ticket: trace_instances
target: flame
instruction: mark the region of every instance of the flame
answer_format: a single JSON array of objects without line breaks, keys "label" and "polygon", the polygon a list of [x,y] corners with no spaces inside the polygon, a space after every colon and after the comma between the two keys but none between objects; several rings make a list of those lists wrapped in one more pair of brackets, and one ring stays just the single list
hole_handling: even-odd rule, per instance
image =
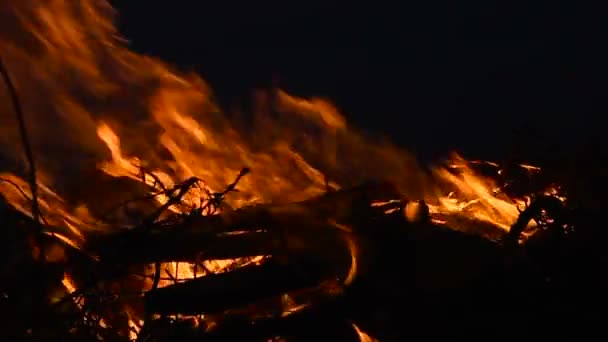
[{"label": "flame", "polygon": [[[264,256],[255,256],[250,258],[224,259],[204,260],[198,265],[194,263],[182,262],[177,262],[161,263],[161,269],[166,277],[162,277],[158,285],[159,288],[171,285],[179,282],[204,276],[209,273],[220,273],[225,271],[235,265],[244,266],[250,264],[260,264],[263,260]],[[154,265],[148,265],[148,274],[154,274]]]},{"label": "flame", "polygon": [[351,265],[348,273],[344,281],[344,285],[348,286],[353,282],[357,274],[358,270],[358,256],[359,252],[356,244],[354,240],[349,238],[347,241],[348,246],[351,257]]},{"label": "flame", "polygon": [[360,342],[374,342],[378,341],[370,336],[366,333],[361,330],[356,324],[352,323],[351,323],[353,328],[357,334]]},{"label": "flame", "polygon": [[[516,220],[520,212],[525,206],[525,200],[521,199],[501,198],[497,196],[497,191],[498,187],[495,182],[488,178],[484,178],[476,173],[463,158],[457,155],[453,155],[451,166],[461,169],[458,175],[451,173],[448,169],[439,167],[433,170],[437,178],[446,183],[448,187],[455,188],[455,191],[451,192],[446,195],[439,193],[437,195],[438,204],[430,207],[432,213],[465,213],[470,216],[479,220],[488,222],[507,231]],[[459,195],[455,195],[457,191]]]},{"label": "flame", "polygon": [[[388,143],[368,138],[349,127],[346,120],[332,104],[319,98],[303,99],[278,90],[272,94],[265,92],[257,94],[252,123],[245,131],[213,101],[213,93],[201,78],[191,73],[178,72],[163,62],[131,51],[114,26],[115,12],[107,2],[99,0],[38,2],[34,0],[14,1],[2,0],[0,4],[2,57],[12,74],[30,122],[37,160],[44,175],[39,175],[41,191],[58,202],[45,204],[59,217],[68,218],[71,231],[85,232],[98,226],[92,216],[73,212],[74,205],[60,203],[68,191],[53,186],[77,182],[79,177],[63,176],[63,170],[81,170],[83,164],[96,166],[109,176],[146,183],[152,193],[159,190],[158,180],[169,188],[193,176],[205,182],[190,192],[183,201],[190,206],[198,203],[207,191],[222,191],[246,165],[254,171],[239,183],[239,191],[226,199],[230,205],[237,207],[256,202],[293,201],[324,193],[328,187],[348,186],[369,178],[384,178],[397,184],[407,196],[437,203],[435,209],[444,212],[462,212],[474,205],[478,210],[471,214],[506,228],[517,215],[517,203],[495,198],[492,184],[467,169],[459,178],[440,168],[431,177],[422,172],[410,154]],[[7,154],[17,149],[18,139],[9,116],[10,106],[2,106],[0,143]],[[1,190],[10,203],[27,213],[27,200],[17,198],[15,190],[3,183]],[[446,182],[470,200],[466,201],[445,197],[445,188],[436,186],[438,181]],[[95,213],[96,200],[84,200],[81,208]],[[160,203],[166,203],[168,197],[161,194],[155,198]],[[22,157],[9,155],[19,166],[22,162]],[[462,164],[463,160],[457,156],[453,163]],[[83,187],[92,186],[85,182],[76,185]],[[171,210],[179,212],[178,206],[171,206]],[[532,171],[537,167],[523,165]],[[0,91],[3,101],[7,93]]]},{"label": "flame", "polygon": [[136,341],[141,330],[142,325],[143,326],[144,322],[143,320],[139,320],[137,321],[133,319],[131,314],[127,311],[126,311],[128,318],[129,316],[128,325],[130,330],[129,333],[129,340],[132,341]]},{"label": "flame", "polygon": [[[431,175],[423,172],[412,155],[387,142],[367,137],[349,126],[343,115],[329,102],[318,98],[303,99],[279,90],[257,93],[251,113],[253,119],[249,125],[235,120],[239,113],[224,113],[214,101],[213,93],[204,81],[195,74],[177,71],[163,62],[131,51],[114,26],[114,11],[105,0],[64,1],[0,0],[0,54],[13,77],[28,119],[38,170],[41,216],[48,233],[76,248],[80,248],[92,232],[117,228],[101,221],[101,201],[120,197],[121,186],[96,186],[101,178],[125,179],[146,187],[159,206],[169,203],[170,196],[162,190],[175,187],[188,179],[197,180],[181,200],[167,208],[175,213],[184,213],[211,201],[210,194],[223,191],[246,166],[252,170],[225,200],[227,207],[238,207],[259,202],[298,201],[372,178],[383,178],[397,185],[408,198],[423,199],[429,204],[432,214],[463,215],[490,223],[505,231],[514,223],[526,199],[511,199],[496,192],[497,184],[475,172],[463,158],[454,155],[450,163],[460,168],[458,176],[443,167],[436,167]],[[22,157],[15,154],[19,139],[5,90],[0,87],[0,146],[10,168],[0,175],[0,193],[16,209],[31,217],[29,185],[19,175],[26,166]],[[161,265],[170,280],[161,280],[161,286],[213,272],[222,272],[232,265],[262,261],[260,256],[251,259],[205,261],[204,266],[175,262]],[[352,266],[346,282],[355,278],[357,266],[356,244],[350,243]],[[72,293],[75,288],[67,274],[62,284]],[[370,338],[354,326],[364,342]],[[134,315],[130,320],[134,327],[139,318]],[[524,165],[531,172],[539,171],[536,167]]]},{"label": "flame", "polygon": [[64,273],[64,276],[62,280],[62,283],[66,289],[70,294],[76,291],[76,287],[68,273]]},{"label": "flame", "polygon": [[[85,206],[77,206],[72,208],[65,200],[42,181],[39,180],[39,189],[40,193],[38,198],[41,215],[41,220],[47,228],[54,229],[44,233],[53,235],[67,244],[78,249],[84,240],[84,236],[81,230],[94,230],[99,228],[104,225],[95,223],[96,220],[91,216]],[[30,201],[32,197],[28,183],[21,178],[13,174],[0,173],[0,192],[4,197],[14,208],[27,215],[32,217]],[[40,175],[40,179],[46,179],[45,175]]]}]

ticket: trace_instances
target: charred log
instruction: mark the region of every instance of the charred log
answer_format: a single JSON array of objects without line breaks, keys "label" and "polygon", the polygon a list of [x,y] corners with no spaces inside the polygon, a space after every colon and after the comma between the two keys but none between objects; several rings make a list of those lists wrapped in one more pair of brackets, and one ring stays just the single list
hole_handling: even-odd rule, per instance
[{"label": "charred log", "polygon": [[224,212],[218,215],[202,216],[194,214],[184,215],[133,229],[99,237],[91,242],[88,248],[97,251],[101,258],[128,264],[161,261],[194,261],[202,252],[206,259],[230,258],[247,256],[272,254],[285,245],[291,250],[296,252],[317,252],[325,255],[340,239],[339,234],[345,226],[357,226],[362,227],[361,222],[383,215],[383,207],[371,207],[371,201],[386,201],[400,199],[398,191],[388,183],[374,183],[354,188],[334,192],[299,203],[250,206],[236,210]]},{"label": "charred log", "polygon": [[205,340],[212,341],[233,341],[238,340],[265,341],[277,337],[290,341],[308,341],[316,339],[321,339],[345,341],[359,341],[351,322],[346,319],[343,311],[338,305],[325,303],[325,305],[312,306],[295,313],[288,315],[255,320],[253,324],[251,320],[246,318],[240,319],[231,319],[223,322],[222,326],[210,332],[202,334]]},{"label": "charred log", "polygon": [[[402,340],[406,335],[389,336],[402,322],[396,318],[409,309],[430,320],[449,321],[458,310],[486,312],[495,307],[507,310],[534,310],[564,296],[554,288],[577,289],[573,279],[580,279],[580,264],[590,264],[581,255],[562,273],[573,280],[568,286],[548,283],[533,263],[540,259],[525,259],[514,268],[503,265],[508,249],[488,239],[493,228],[501,236],[499,229],[461,218],[451,218],[447,225],[462,225],[461,233],[420,220],[409,222],[404,218],[402,202],[377,206],[370,203],[399,199],[399,194],[389,186],[378,183],[336,192],[300,203],[255,206],[208,217],[192,214],[152,223],[135,229],[97,238],[87,248],[94,248],[101,261],[93,261],[85,255],[79,256],[77,250],[69,250],[60,267],[46,273],[31,265],[25,265],[41,279],[37,283],[60,283],[63,271],[70,273],[84,291],[88,288],[86,277],[79,278],[78,274],[86,274],[98,288],[113,283],[108,279],[123,279],[128,267],[116,267],[118,262],[135,267],[157,261],[189,261],[259,255],[274,255],[273,263],[247,267],[224,273],[186,281],[149,292],[145,299],[146,310],[151,313],[170,314],[245,312],[240,309],[267,299],[271,302],[286,292],[314,287],[325,280],[342,277],[352,261],[347,240],[352,238],[356,243],[359,271],[354,283],[340,294],[339,309],[335,316],[321,314],[334,304],[314,300],[309,312],[259,321],[252,328],[250,315],[223,321],[221,329],[212,334],[197,332],[193,336],[216,340],[228,340],[232,337],[255,336],[263,339],[275,333],[296,337],[307,324],[323,325],[316,318],[321,317],[335,327],[352,320],[366,331],[385,340]],[[542,205],[536,204],[522,214],[518,224],[523,226],[542,209],[561,217],[554,222],[569,221],[568,212],[562,212],[558,202],[550,201]],[[7,321],[16,316],[22,322],[28,322],[32,310],[14,316],[19,307],[33,305],[24,294],[17,297],[11,295],[10,299],[0,298],[0,302],[10,306],[2,315]],[[64,316],[46,320],[55,325],[67,316],[79,314],[68,298],[60,308],[39,306],[41,319],[59,311]],[[23,285],[28,281],[7,275],[12,284],[9,289],[4,281],[0,287],[13,293],[28,292]],[[12,226],[27,225],[31,219],[16,216],[4,224]],[[26,243],[15,243],[13,249],[26,252],[31,253]],[[166,326],[168,335],[175,337],[177,323]],[[22,332],[30,326],[24,323],[13,331]],[[531,251],[533,238],[521,250]],[[16,242],[26,236],[13,232]],[[562,268],[563,257],[553,263]],[[387,209],[397,209],[394,214],[386,215]],[[37,327],[38,331],[51,331],[46,327]],[[552,245],[552,240],[542,240],[545,245]],[[19,262],[7,269],[19,269]],[[40,304],[47,294],[38,296]],[[449,326],[459,329],[461,322]],[[49,244],[58,242],[49,236]],[[122,283],[118,291],[128,288]],[[576,298],[569,292],[567,298]],[[437,311],[446,313],[437,317]],[[127,321],[117,317],[116,322]],[[31,272],[22,275],[30,278]],[[288,263],[276,263],[277,259]]]},{"label": "charred log", "polygon": [[551,225],[552,228],[558,228],[550,230],[558,235],[563,232],[564,225],[568,222],[566,209],[561,201],[557,198],[553,196],[541,196],[533,201],[526,209],[521,212],[515,224],[511,228],[507,237],[507,242],[516,242],[530,221],[541,216],[542,212],[545,211],[552,216],[554,221]]},{"label": "charred log", "polygon": [[254,301],[278,295],[282,293],[296,289],[315,286],[325,278],[331,277],[331,270],[325,266],[317,263],[303,262],[284,265],[271,261],[259,266],[245,266],[234,271],[211,275],[162,288],[151,291],[146,294],[146,311],[150,313],[165,314],[186,314],[217,313],[228,309],[244,306]]}]

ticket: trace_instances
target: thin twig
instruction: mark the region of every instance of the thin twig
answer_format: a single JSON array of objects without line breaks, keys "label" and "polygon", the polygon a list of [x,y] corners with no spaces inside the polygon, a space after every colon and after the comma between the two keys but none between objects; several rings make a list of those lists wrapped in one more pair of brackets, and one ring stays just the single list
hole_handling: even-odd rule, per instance
[{"label": "thin twig", "polygon": [[181,200],[188,192],[199,180],[195,177],[192,177],[168,191],[168,193],[172,195],[175,191],[179,190],[178,194],[170,197],[168,201],[159,208],[144,221],[144,226],[150,225],[156,221],[160,215],[167,210],[173,205],[178,204]]},{"label": "thin twig", "polygon": [[16,183],[8,179],[1,177],[0,178],[0,182],[4,182],[8,184],[13,186],[27,201],[31,200],[25,191]]},{"label": "thin twig", "polygon": [[204,213],[206,209],[208,214],[215,214],[216,210],[220,208],[225,197],[227,193],[234,192],[238,192],[238,189],[236,187],[241,179],[243,177],[249,173],[250,169],[247,167],[243,167],[233,182],[226,187],[224,191],[211,193],[205,189],[207,193],[209,198],[205,205],[200,209]]},{"label": "thin twig", "polygon": [[161,263],[158,261],[156,261],[155,264],[155,270],[153,280],[152,288],[153,290],[157,288],[161,279]]},{"label": "thin twig", "polygon": [[153,199],[158,196],[162,195],[167,194],[167,190],[161,190],[161,191],[144,196],[130,199],[124,201],[119,204],[112,207],[103,214],[101,215],[102,221],[107,220],[110,215],[111,214],[117,210],[126,206],[129,204],[141,201],[144,201]]},{"label": "thin twig", "polygon": [[41,231],[39,217],[38,190],[36,176],[36,169],[32,150],[30,144],[24,118],[24,116],[17,92],[15,87],[1,57],[0,58],[0,72],[6,84],[14,109],[17,119],[21,138],[25,154],[29,164],[29,180],[32,196],[32,215],[36,225],[38,226],[39,234]]},{"label": "thin twig", "polygon": [[163,182],[158,177],[158,176],[153,173],[148,171],[143,167],[140,166],[141,178],[143,183],[147,185],[145,176],[147,175],[151,177],[154,181],[152,185],[153,188],[156,188],[157,185],[160,186],[161,190],[165,192],[167,191],[167,189]]}]

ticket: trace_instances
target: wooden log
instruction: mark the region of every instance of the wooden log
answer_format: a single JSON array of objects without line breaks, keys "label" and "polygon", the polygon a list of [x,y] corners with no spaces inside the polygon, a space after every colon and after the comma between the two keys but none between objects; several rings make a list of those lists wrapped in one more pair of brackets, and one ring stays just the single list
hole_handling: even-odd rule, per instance
[{"label": "wooden log", "polygon": [[102,260],[107,261],[114,261],[123,265],[136,264],[146,264],[158,261],[163,262],[192,262],[196,260],[229,259],[261,255],[269,255],[275,252],[279,243],[277,237],[266,232],[221,236],[216,236],[208,234],[196,234],[191,231],[167,231],[166,234],[150,235],[140,235],[139,240],[135,236],[119,244],[110,244],[106,247],[114,248],[114,251],[104,252]]},{"label": "wooden log", "polygon": [[292,290],[315,286],[332,273],[325,265],[305,261],[283,265],[272,260],[260,266],[246,266],[233,271],[218,274],[214,274],[158,289],[148,292],[145,297],[145,305],[147,313],[168,314],[187,314],[218,313],[228,309],[242,307],[255,301],[275,296]]},{"label": "wooden log", "polygon": [[[230,258],[256,255],[271,254],[286,244],[292,253],[306,253],[315,252],[324,255],[336,248],[336,242],[341,246],[340,227],[349,226],[357,226],[363,216],[371,217],[384,215],[382,208],[374,208],[369,205],[373,200],[384,201],[400,199],[399,193],[392,185],[385,183],[370,183],[359,187],[338,191],[297,203],[256,205],[211,216],[189,215],[176,220],[158,222],[152,225],[102,236],[92,239],[87,247],[97,252],[102,259],[129,264],[159,261],[192,261],[202,253],[205,258]],[[239,231],[247,234],[227,235]]]},{"label": "wooden log", "polygon": [[259,341],[267,341],[276,336],[289,340],[312,340],[322,338],[330,340],[349,341],[359,341],[357,334],[341,308],[333,303],[324,303],[324,305],[312,305],[298,312],[285,316],[274,316],[252,321],[250,317],[230,318],[226,320],[216,329],[200,335],[199,340],[212,341],[236,341],[240,340]]}]

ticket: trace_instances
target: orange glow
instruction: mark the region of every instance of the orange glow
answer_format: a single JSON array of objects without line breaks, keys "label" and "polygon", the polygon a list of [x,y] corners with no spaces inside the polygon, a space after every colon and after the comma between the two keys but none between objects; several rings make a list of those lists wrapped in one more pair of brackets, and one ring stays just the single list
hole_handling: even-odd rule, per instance
[{"label": "orange glow", "polygon": [[[223,191],[246,166],[251,171],[224,200],[228,208],[237,208],[252,204],[300,201],[374,178],[382,178],[395,184],[406,198],[424,200],[437,220],[459,215],[487,222],[503,234],[514,222],[527,199],[512,199],[496,192],[497,186],[493,181],[476,173],[462,157],[455,154],[448,164],[459,167],[458,175],[438,166],[429,174],[421,169],[411,154],[387,142],[369,138],[352,128],[336,107],[326,100],[299,98],[276,88],[274,94],[258,93],[251,113],[255,120],[247,126],[219,108],[210,87],[198,75],[178,71],[159,60],[131,51],[114,26],[114,12],[109,4],[101,0],[59,1],[22,0],[16,1],[0,0],[0,37],[2,57],[12,74],[28,117],[37,162],[40,206],[45,232],[78,249],[93,233],[121,229],[128,224],[102,222],[100,203],[120,197],[124,185],[101,186],[100,179],[127,180],[144,188],[149,195],[154,193],[157,207],[168,202],[170,195],[157,193],[194,177],[200,181],[187,192],[180,202],[167,208],[174,213],[188,213],[208,202],[210,193]],[[232,265],[261,262],[261,255],[245,259],[204,261],[204,269],[195,268],[194,264],[172,262],[163,264],[162,269],[171,279],[159,282],[160,287],[210,272],[222,272]],[[18,170],[23,169],[23,158],[15,153],[20,145],[4,86],[0,86],[0,149]],[[31,216],[29,200],[31,195],[27,182],[14,173],[0,173],[0,194],[17,210]],[[348,239],[352,264],[345,282],[350,283],[356,278],[358,257],[356,244]],[[65,274],[63,284],[70,293],[76,289],[69,275]],[[130,325],[140,321],[139,313],[130,313]],[[363,342],[373,340],[354,326]],[[95,172],[70,174],[66,170],[90,170]],[[348,234],[350,228],[336,223],[336,227]],[[531,172],[538,172],[538,167],[522,165]]]},{"label": "orange glow", "polygon": [[70,276],[66,273],[65,273],[63,278],[62,283],[66,289],[69,293],[72,293],[76,291],[76,288]]},{"label": "orange glow", "polygon": [[441,191],[437,195],[438,204],[431,206],[432,213],[463,213],[479,220],[488,222],[506,231],[508,231],[519,215],[519,211],[525,207],[525,199],[511,199],[507,197],[500,197],[497,192],[498,186],[491,180],[483,177],[477,174],[468,166],[467,162],[458,155],[453,155],[452,166],[460,169],[459,175],[454,175],[444,168],[437,168],[433,170],[438,180],[446,183],[448,187],[456,190],[444,195]]},{"label": "orange glow", "polygon": [[366,333],[361,330],[358,326],[353,323],[352,326],[356,333],[357,333],[360,342],[373,342],[377,341],[377,340],[373,338]]}]

